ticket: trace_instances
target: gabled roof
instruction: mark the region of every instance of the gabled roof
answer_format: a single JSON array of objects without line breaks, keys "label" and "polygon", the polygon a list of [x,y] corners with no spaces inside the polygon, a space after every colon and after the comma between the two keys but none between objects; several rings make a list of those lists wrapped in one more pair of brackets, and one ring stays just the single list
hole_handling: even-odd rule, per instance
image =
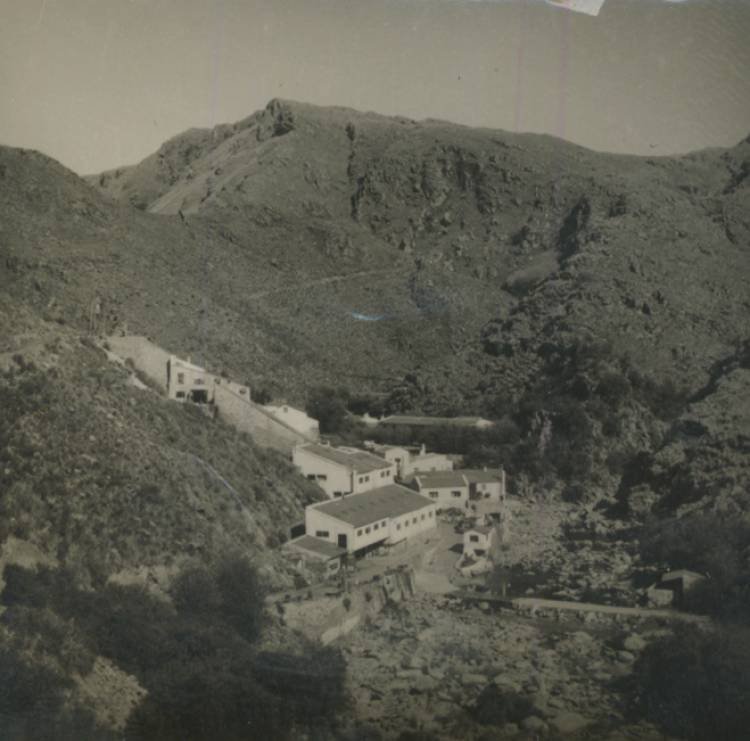
[{"label": "gabled roof", "polygon": [[502,481],[503,471],[500,469],[460,469],[460,473],[464,474],[469,483],[490,483]]},{"label": "gabled roof", "polygon": [[420,490],[427,488],[465,487],[469,485],[461,471],[437,471],[433,472],[415,473],[414,478]]},{"label": "gabled roof", "polygon": [[311,505],[312,508],[355,527],[361,527],[385,519],[393,518],[428,507],[434,506],[431,500],[407,488],[397,484],[393,484],[358,494],[354,494],[319,504]]},{"label": "gabled roof", "polygon": [[308,552],[328,560],[340,557],[346,553],[346,551],[325,540],[311,536],[306,534],[288,542],[286,546]]},{"label": "gabled roof", "polygon": [[302,445],[302,449],[322,458],[351,469],[356,473],[363,474],[376,470],[390,468],[393,464],[380,457],[368,452],[360,450],[347,450],[319,444]]}]

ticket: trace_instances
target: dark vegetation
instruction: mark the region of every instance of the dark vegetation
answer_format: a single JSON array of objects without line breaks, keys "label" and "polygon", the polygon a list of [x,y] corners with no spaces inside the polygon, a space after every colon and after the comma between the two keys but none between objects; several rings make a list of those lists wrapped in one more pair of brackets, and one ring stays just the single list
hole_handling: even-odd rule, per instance
[{"label": "dark vegetation", "polygon": [[[2,602],[7,608],[2,621],[15,632],[15,645],[4,649],[0,670],[12,691],[3,693],[0,708],[3,738],[30,738],[19,731],[36,723],[52,728],[77,728],[70,738],[87,738],[98,729],[86,713],[69,711],[62,698],[71,671],[87,674],[96,655],[104,656],[135,677],[149,693],[128,721],[127,738],[166,741],[214,739],[289,738],[294,727],[314,723],[323,728],[345,704],[344,684],[345,664],[337,650],[311,647],[303,655],[259,652],[256,645],[263,631],[263,588],[253,567],[243,558],[231,556],[220,561],[211,569],[197,566],[182,572],[173,585],[171,602],[153,596],[141,587],[108,584],[95,591],[80,589],[72,573],[45,568],[34,571],[11,565],[6,568]],[[21,650],[33,645],[34,659],[21,658]]]},{"label": "dark vegetation", "polygon": [[750,715],[750,526],[745,519],[718,514],[698,514],[685,517],[650,521],[643,529],[640,542],[641,558],[647,563],[692,569],[708,577],[687,590],[683,597],[683,608],[712,617],[715,622],[709,627],[685,626],[649,645],[637,662],[634,673],[634,691],[636,710],[671,734],[694,741],[711,738],[720,741],[735,741],[746,736]]},{"label": "dark vegetation", "polygon": [[718,514],[699,514],[686,517],[650,521],[641,533],[641,557],[645,563],[653,563],[666,567],[690,569],[709,577],[688,590],[683,598],[686,609],[712,616],[726,622],[750,624],[750,524],[745,519]]},{"label": "dark vegetation", "polygon": [[527,717],[533,714],[534,708],[532,700],[528,697],[509,690],[502,690],[494,684],[489,684],[480,694],[471,712],[474,719],[479,723],[485,725],[502,726],[508,723],[518,724]]},{"label": "dark vegetation", "polygon": [[661,727],[668,734],[691,741],[737,741],[746,737],[750,724],[750,630],[746,627],[729,629],[722,627],[709,630],[683,625],[671,635],[648,646],[638,659],[634,671],[634,691],[636,699],[636,710]]}]

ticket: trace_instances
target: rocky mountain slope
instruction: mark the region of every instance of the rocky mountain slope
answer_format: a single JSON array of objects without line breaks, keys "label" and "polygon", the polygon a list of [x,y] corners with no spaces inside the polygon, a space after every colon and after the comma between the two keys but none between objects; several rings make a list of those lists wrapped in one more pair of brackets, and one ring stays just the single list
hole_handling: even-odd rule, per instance
[{"label": "rocky mountain slope", "polygon": [[[301,403],[312,386],[324,383],[391,393],[403,410],[514,416],[529,449],[545,449],[547,437],[574,438],[565,422],[577,404],[586,433],[580,443],[594,463],[578,467],[586,484],[592,465],[601,491],[614,492],[636,453],[654,454],[674,442],[686,448],[677,417],[714,414],[713,396],[730,387],[720,382],[749,335],[747,290],[750,187],[750,139],[732,148],[663,159],[600,154],[548,137],[472,129],[438,121],[421,122],[277,100],[236,124],[178,134],[140,164],[82,179],[39,153],[0,149],[1,292],[50,324],[103,334],[124,330],[149,335],[163,346]],[[728,431],[732,459],[747,449],[744,432]],[[666,405],[660,396],[670,383],[681,403]],[[569,485],[578,476],[556,465],[558,477]],[[691,451],[710,443],[702,435],[690,440]],[[98,296],[104,311],[92,317],[91,306]],[[744,472],[732,486],[744,487]]]}]

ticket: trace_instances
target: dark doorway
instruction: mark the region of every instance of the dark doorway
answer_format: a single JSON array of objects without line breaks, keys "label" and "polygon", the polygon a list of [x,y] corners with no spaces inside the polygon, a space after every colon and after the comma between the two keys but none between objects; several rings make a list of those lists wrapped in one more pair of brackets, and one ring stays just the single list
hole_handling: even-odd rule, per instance
[{"label": "dark doorway", "polygon": [[338,545],[340,548],[347,549],[347,535],[345,534],[339,534],[338,537]]},{"label": "dark doorway", "polygon": [[198,404],[208,404],[208,394],[207,390],[203,389],[204,390],[192,390],[189,395],[190,400]]}]

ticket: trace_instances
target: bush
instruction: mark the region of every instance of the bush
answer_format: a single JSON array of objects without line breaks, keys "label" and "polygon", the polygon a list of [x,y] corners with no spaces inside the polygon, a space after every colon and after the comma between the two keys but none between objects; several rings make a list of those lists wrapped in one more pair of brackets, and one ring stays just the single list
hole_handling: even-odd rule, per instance
[{"label": "bush", "polygon": [[745,737],[750,726],[750,632],[746,629],[723,629],[707,632],[694,626],[681,626],[673,635],[649,645],[636,662],[634,673],[637,708],[649,719],[670,734],[693,741],[735,741]]},{"label": "bush", "polygon": [[512,691],[503,691],[494,684],[489,684],[480,694],[472,710],[472,715],[477,722],[484,725],[502,726],[508,723],[519,723],[533,713],[533,703],[529,698]]},{"label": "bush", "polygon": [[221,561],[216,570],[216,580],[222,603],[221,610],[222,616],[242,637],[251,642],[259,638],[264,620],[264,607],[265,591],[261,584],[256,569],[243,557],[231,557]]},{"label": "bush", "polygon": [[219,660],[188,664],[169,664],[152,680],[149,694],[128,721],[127,737],[150,741],[205,741],[216,739],[231,741],[245,741],[249,738],[258,739],[285,739],[288,735],[289,727],[288,716],[282,712],[278,699],[258,686],[253,677],[250,664],[236,659],[223,657]]},{"label": "bush", "polygon": [[334,647],[308,648],[304,654],[296,655],[277,652],[261,652],[254,661],[254,673],[257,680],[264,688],[280,698],[284,707],[290,708],[296,722],[303,722],[307,719],[318,719],[331,718],[345,706],[347,697],[345,689],[346,663],[340,651]]},{"label": "bush", "polygon": [[320,432],[329,434],[340,432],[345,426],[348,414],[347,409],[348,394],[342,390],[337,391],[327,387],[318,387],[311,392],[306,407],[306,413],[319,422]]}]

